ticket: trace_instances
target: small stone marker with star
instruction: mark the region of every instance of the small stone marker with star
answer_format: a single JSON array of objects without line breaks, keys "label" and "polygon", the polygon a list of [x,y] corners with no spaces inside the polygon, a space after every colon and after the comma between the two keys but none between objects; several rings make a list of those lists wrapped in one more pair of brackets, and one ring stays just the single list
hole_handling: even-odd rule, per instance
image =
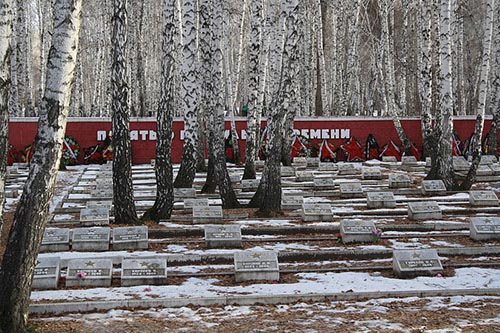
[{"label": "small stone marker with star", "polygon": [[121,286],[150,285],[163,285],[167,283],[167,267],[166,258],[124,258],[122,261]]},{"label": "small stone marker with star", "polygon": [[73,259],[68,261],[68,266],[66,278],[66,287],[70,287],[77,286],[81,287],[85,286],[96,287],[108,287],[111,285],[112,271],[113,265],[111,259],[90,259]]},{"label": "small stone marker with star", "polygon": [[40,252],[52,252],[65,251],[69,251],[70,245],[70,229],[66,228],[46,228],[44,232],[44,237],[43,235],[42,243],[40,248]]},{"label": "small stone marker with star", "polygon": [[110,232],[110,227],[91,227],[89,228],[77,228],[73,229],[72,245],[72,249],[78,251],[105,251],[109,250]]},{"label": "small stone marker with star", "polygon": [[205,239],[205,244],[207,248],[242,248],[242,243],[241,226],[233,224],[231,225],[205,225],[204,229]]},{"label": "small stone marker with star", "polygon": [[60,276],[60,257],[39,257],[37,260],[34,272],[32,284],[32,289],[57,289],[58,284]]},{"label": "small stone marker with star", "polygon": [[470,237],[475,240],[485,240],[500,239],[500,217],[492,216],[487,217],[472,217],[470,225]]},{"label": "small stone marker with star", "polygon": [[146,250],[148,249],[148,226],[133,226],[131,227],[121,227],[113,228],[112,232],[112,236],[113,250],[143,249]]},{"label": "small stone marker with star", "polygon": [[404,278],[422,275],[435,275],[442,272],[443,268],[436,250],[434,249],[417,249],[413,250],[393,250],[393,271],[396,276]]},{"label": "small stone marker with star", "polygon": [[273,251],[241,251],[234,253],[235,277],[236,282],[263,280],[279,281],[279,269],[277,253]]}]

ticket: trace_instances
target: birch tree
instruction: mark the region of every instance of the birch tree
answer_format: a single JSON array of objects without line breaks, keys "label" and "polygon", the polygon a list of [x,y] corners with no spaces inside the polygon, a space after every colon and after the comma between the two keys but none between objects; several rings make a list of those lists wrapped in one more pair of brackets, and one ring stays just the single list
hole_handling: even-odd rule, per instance
[{"label": "birch tree", "polygon": [[196,58],[197,49],[196,40],[196,5],[194,0],[184,0],[182,3],[182,60],[180,66],[182,107],[184,118],[184,138],[182,160],[180,168],[174,183],[175,188],[191,187],[195,176],[196,168],[197,144],[198,139],[197,134],[197,112],[198,104]]},{"label": "birch tree", "polygon": [[140,224],[138,220],[133,196],[131,158],[131,147],[129,125],[129,89],[127,81],[127,61],[125,52],[127,40],[127,0],[113,0],[114,7],[112,41],[112,74],[111,78],[112,84],[112,113],[113,143],[113,198],[115,221],[116,224]]},{"label": "birch tree", "polygon": [[14,216],[14,222],[10,232],[0,274],[0,332],[24,332],[26,328],[31,284],[37,256],[47,221],[49,206],[52,198],[61,156],[69,106],[70,96],[76,62],[81,14],[82,0],[56,0],[54,7],[54,30],[52,36],[52,45],[48,55],[45,91],[39,107],[39,120],[34,152],[28,178],[24,186],[22,195]]},{"label": "birch tree", "polygon": [[[11,84],[10,78],[11,64],[10,60],[12,52],[11,44],[12,36],[13,14],[13,0],[0,0],[0,235],[2,234],[3,220],[3,208],[5,200],[5,181],[7,165],[7,156],[9,148],[8,136],[9,136],[8,126],[9,122],[9,103]],[[0,238],[0,246],[2,245]]]},{"label": "birch tree", "polygon": [[171,158],[172,148],[172,129],[174,102],[174,71],[175,61],[174,57],[175,9],[175,0],[163,0],[163,16],[162,47],[162,71],[161,92],[157,115],[157,131],[156,154],[155,172],[156,176],[156,197],[154,205],[144,216],[159,223],[160,219],[166,219],[170,218],[173,207],[174,196],[173,193],[173,171]]}]

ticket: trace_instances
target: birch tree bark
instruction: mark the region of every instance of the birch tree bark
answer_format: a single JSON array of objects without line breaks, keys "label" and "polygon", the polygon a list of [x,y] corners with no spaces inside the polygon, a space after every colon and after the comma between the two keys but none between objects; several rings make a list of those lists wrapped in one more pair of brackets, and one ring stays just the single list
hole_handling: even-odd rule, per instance
[{"label": "birch tree bark", "polygon": [[163,16],[162,45],[162,67],[161,72],[162,76],[161,87],[161,91],[157,114],[157,131],[156,154],[155,172],[156,176],[156,197],[154,205],[145,215],[143,219],[150,219],[156,222],[161,220],[170,218],[173,207],[174,198],[173,189],[173,171],[171,158],[172,148],[172,129],[174,102],[175,95],[174,91],[174,69],[175,63],[174,54],[175,42],[174,44],[175,22],[175,0],[163,0]]},{"label": "birch tree bark", "polygon": [[82,4],[82,0],[56,0],[54,7],[54,31],[52,37],[52,45],[48,56],[45,92],[39,108],[39,118],[37,135],[35,141],[35,149],[31,162],[30,172],[14,217],[14,221],[9,237],[0,273],[0,332],[6,333],[15,332],[24,332],[26,327],[28,312],[30,289],[37,256],[47,221],[48,211],[52,197],[62,151],[62,144],[65,131],[77,53]]},{"label": "birch tree bark", "polygon": [[129,125],[129,89],[127,81],[127,60],[126,56],[127,34],[127,0],[113,0],[114,7],[112,41],[112,75],[111,79],[112,83],[112,113],[113,143],[113,199],[115,219],[115,224],[139,224],[134,201],[132,184],[131,147]]},{"label": "birch tree bark", "polygon": [[[2,234],[3,220],[3,208],[5,200],[5,181],[7,165],[7,156],[9,148],[9,133],[8,129],[9,121],[9,103],[11,84],[10,76],[11,64],[12,45],[13,5],[13,0],[0,0],[0,235]],[[3,244],[0,238],[0,246]]]},{"label": "birch tree bark", "polygon": [[182,39],[183,43],[182,50],[182,61],[180,65],[181,85],[182,106],[184,117],[184,138],[182,160],[180,168],[174,183],[174,187],[179,188],[191,187],[195,176],[196,170],[197,143],[198,139],[197,131],[197,113],[198,105],[196,55],[197,51],[196,38],[196,6],[194,0],[186,0],[182,2]]}]

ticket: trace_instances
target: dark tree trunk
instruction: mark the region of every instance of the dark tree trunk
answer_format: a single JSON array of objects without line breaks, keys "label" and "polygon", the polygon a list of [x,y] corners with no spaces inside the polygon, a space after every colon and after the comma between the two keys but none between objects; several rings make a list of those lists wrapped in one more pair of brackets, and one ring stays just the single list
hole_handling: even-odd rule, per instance
[{"label": "dark tree trunk", "polygon": [[112,117],[113,139],[113,198],[115,221],[116,224],[140,224],[136,211],[132,186],[131,147],[129,125],[129,106],[128,102],[129,90],[127,80],[126,57],[125,53],[127,37],[127,0],[114,0],[114,8],[112,42]]},{"label": "dark tree trunk", "polygon": [[37,256],[47,221],[49,206],[52,198],[62,151],[62,145],[65,131],[77,52],[81,16],[82,0],[57,0],[54,5],[54,31],[52,37],[52,44],[47,62],[46,89],[39,110],[39,119],[34,152],[31,162],[30,172],[15,214],[0,272],[0,333],[26,332],[30,291]]}]

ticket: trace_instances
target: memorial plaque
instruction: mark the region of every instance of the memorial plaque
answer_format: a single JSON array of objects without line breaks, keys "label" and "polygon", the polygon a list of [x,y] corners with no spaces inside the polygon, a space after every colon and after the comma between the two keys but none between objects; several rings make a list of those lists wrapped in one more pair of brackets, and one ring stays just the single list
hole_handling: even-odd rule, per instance
[{"label": "memorial plaque", "polygon": [[185,199],[184,200],[184,211],[188,212],[192,212],[194,206],[209,206],[209,202],[208,198],[187,198]]},{"label": "memorial plaque", "polygon": [[493,175],[493,171],[490,166],[491,165],[484,164],[483,165],[479,165],[477,169],[476,174],[479,177],[491,176]]},{"label": "memorial plaque", "polygon": [[408,218],[411,220],[434,219],[438,219],[442,218],[442,213],[441,209],[436,202],[432,201],[426,202],[408,202]]},{"label": "memorial plaque", "polygon": [[89,286],[94,287],[107,287],[111,286],[112,272],[113,265],[111,259],[73,259],[68,261],[68,266],[66,278],[66,287],[74,287],[72,286],[85,287]]},{"label": "memorial plaque", "polygon": [[331,208],[331,204],[327,203],[304,203],[302,206],[302,213],[303,221],[307,222],[314,221],[332,221],[333,215]]},{"label": "memorial plaque", "polygon": [[234,253],[235,277],[236,282],[262,280],[279,281],[279,269],[277,253],[273,251],[243,251]]},{"label": "memorial plaque", "polygon": [[318,168],[318,171],[325,172],[329,172],[338,171],[338,167],[336,163],[329,163],[321,162]]},{"label": "memorial plaque", "polygon": [[223,219],[223,211],[221,206],[193,206],[193,223],[197,224],[198,223],[221,223]]},{"label": "memorial plaque", "polygon": [[237,173],[230,173],[229,176],[231,183],[237,183],[241,181],[241,174]]},{"label": "memorial plaque", "polygon": [[32,289],[57,289],[58,284],[60,276],[60,257],[39,257],[36,262],[32,283]]},{"label": "memorial plaque", "polygon": [[242,242],[241,225],[205,225],[204,231],[205,239],[205,244],[207,248],[242,248]]},{"label": "memorial plaque", "polygon": [[97,177],[96,180],[96,186],[95,188],[99,190],[111,190],[112,192],[113,184],[113,180],[112,178],[104,177]]},{"label": "memorial plaque", "polygon": [[335,183],[333,178],[314,178],[314,188],[320,190],[331,189],[335,188]]},{"label": "memorial plaque", "polygon": [[425,195],[446,195],[447,191],[444,182],[441,180],[423,180],[421,186],[422,194]]},{"label": "memorial plaque", "polygon": [[292,162],[294,166],[296,165],[303,166],[305,168],[307,165],[307,158],[305,157],[294,157]]},{"label": "memorial plaque", "polygon": [[499,176],[500,174],[500,164],[496,163],[490,165],[490,169],[492,170],[492,174],[495,176]]},{"label": "memorial plaque", "polygon": [[256,191],[259,185],[260,181],[260,179],[244,179],[242,180],[241,181],[241,188],[243,192],[247,192]]},{"label": "memorial plaque", "polygon": [[457,172],[464,171],[468,171],[470,167],[470,165],[468,161],[462,156],[453,156],[453,167],[454,171],[459,171]]},{"label": "memorial plaque", "polygon": [[475,240],[487,240],[500,239],[500,217],[472,217],[470,225],[470,237]]},{"label": "memorial plaque", "polygon": [[378,240],[379,236],[378,231],[373,221],[359,220],[342,220],[340,223],[340,232],[342,236],[342,243],[363,242],[373,242]]},{"label": "memorial plaque", "polygon": [[129,227],[117,227],[112,229],[113,250],[143,249],[148,250],[148,226],[131,226]]},{"label": "memorial plaque", "polygon": [[396,207],[396,203],[394,195],[392,192],[367,192],[367,207],[370,208],[394,208]]},{"label": "memorial plaque", "polygon": [[382,173],[381,169],[377,167],[367,168],[366,167],[362,169],[362,179],[367,180],[378,180],[382,179]]},{"label": "memorial plaque", "polygon": [[382,162],[393,163],[394,163],[398,162],[398,158],[397,160],[396,156],[382,156]]},{"label": "memorial plaque", "polygon": [[88,228],[79,228],[73,229],[72,245],[72,249],[76,251],[105,251],[109,250],[110,231],[110,227],[92,227]]},{"label": "memorial plaque", "polygon": [[99,208],[105,208],[109,210],[111,210],[113,202],[111,201],[113,200],[94,200],[90,201],[87,201],[86,204],[86,208],[92,209]]},{"label": "memorial plaque", "polygon": [[352,163],[339,163],[338,166],[338,175],[356,175],[360,173],[360,169],[356,168],[354,164]]},{"label": "memorial plaque", "polygon": [[104,207],[99,208],[85,208],[80,210],[80,224],[83,226],[102,226],[109,225],[109,209]]},{"label": "memorial plaque", "polygon": [[347,183],[341,183],[340,186],[340,197],[343,198],[359,198],[364,197],[364,194],[362,186],[360,182],[351,182]]},{"label": "memorial plaque", "polygon": [[389,188],[406,188],[410,187],[411,181],[410,177],[406,174],[402,174],[398,173],[399,174],[390,174],[389,177]]},{"label": "memorial plaque", "polygon": [[296,181],[299,182],[307,182],[311,181],[311,183],[314,179],[314,172],[310,171],[296,171]]},{"label": "memorial plaque", "polygon": [[499,200],[495,192],[487,190],[482,190],[484,191],[470,191],[469,194],[469,201],[470,205],[475,206],[499,206]]},{"label": "memorial plaque", "polygon": [[43,236],[42,243],[40,248],[40,252],[50,252],[65,251],[69,251],[70,247],[70,229],[64,228],[46,228]]},{"label": "memorial plaque", "polygon": [[413,156],[402,156],[401,158],[401,162],[402,166],[417,166],[418,164],[418,163],[417,159]]},{"label": "memorial plaque", "polygon": [[112,188],[110,189],[96,189],[91,191],[91,198],[94,199],[100,199],[100,200],[104,199],[108,199],[113,198],[113,195]]},{"label": "memorial plaque", "polygon": [[303,196],[283,195],[281,201],[282,209],[289,209],[293,210],[297,209],[301,209],[304,201]]},{"label": "memorial plaque", "polygon": [[292,166],[282,166],[281,169],[281,176],[284,177],[295,177],[295,168]]},{"label": "memorial plaque", "polygon": [[167,264],[165,258],[123,258],[121,266],[122,269],[121,274],[121,286],[152,285],[162,285],[167,284]]},{"label": "memorial plaque", "polygon": [[182,200],[186,198],[192,198],[196,197],[196,189],[194,188],[174,188],[174,198],[177,200]]},{"label": "memorial plaque", "polygon": [[490,165],[498,162],[498,160],[496,156],[494,155],[482,155],[481,157],[480,164],[483,165]]},{"label": "memorial plaque", "polygon": [[307,157],[306,159],[307,167],[310,168],[318,168],[320,163],[320,158],[318,157]]},{"label": "memorial plaque", "polygon": [[420,275],[434,275],[443,272],[443,268],[437,253],[436,249],[418,249],[414,250],[393,250],[393,270],[396,275],[403,278],[419,276]]}]

